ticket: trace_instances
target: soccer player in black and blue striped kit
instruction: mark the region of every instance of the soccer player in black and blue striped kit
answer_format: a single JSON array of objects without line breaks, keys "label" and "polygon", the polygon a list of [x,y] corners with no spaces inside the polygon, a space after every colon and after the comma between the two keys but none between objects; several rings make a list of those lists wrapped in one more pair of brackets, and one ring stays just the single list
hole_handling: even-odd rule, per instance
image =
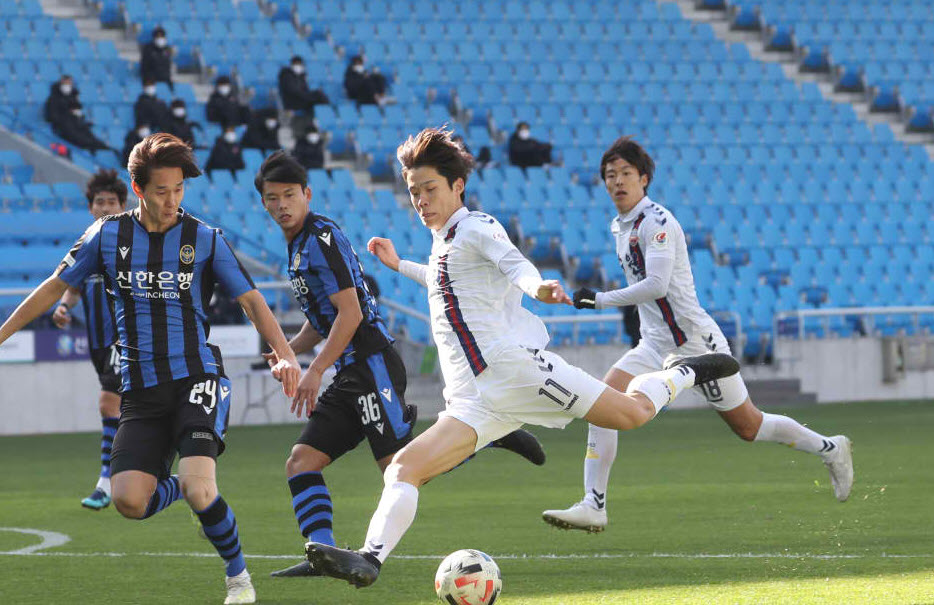
[{"label": "soccer player in black and blue striped kit", "polygon": [[[406,375],[404,364],[393,346],[394,341],[379,314],[377,303],[365,282],[362,267],[348,238],[334,221],[310,211],[311,190],[307,185],[307,171],[296,159],[282,150],[266,158],[255,179],[255,187],[262,197],[265,209],[281,228],[288,243],[288,271],[294,295],[307,319],[289,344],[296,354],[308,352],[323,340],[324,345],[300,381],[291,409],[300,416],[304,410],[310,419],[288,457],[286,467],[293,508],[304,539],[334,546],[331,499],[322,475],[323,468],[367,439],[380,471],[384,471],[397,451],[411,441],[416,409],[405,403]],[[546,457],[534,435],[519,429],[490,445],[511,450],[540,466]],[[305,561],[272,574],[275,578],[320,575]],[[333,366],[337,373],[331,385],[316,399],[324,371]],[[275,363],[275,353],[266,358]]]},{"label": "soccer player in black and blue striped kit", "polygon": [[[207,341],[210,329],[204,312],[216,281],[240,303],[253,325],[278,355],[272,374],[281,380],[286,396],[294,396],[299,376],[299,366],[275,318],[221,234],[181,210],[185,179],[201,175],[190,148],[177,137],[161,133],[149,136],[135,146],[128,162],[133,191],[139,199],[139,209],[100,219],[86,231],[52,274],[17,308],[0,329],[0,343],[50,307],[70,286],[75,287],[95,272],[104,275],[107,292],[114,304],[121,357],[122,394],[120,423],[113,443],[112,462],[113,504],[125,518],[148,519],[182,496],[196,513],[209,540],[226,563],[227,603],[254,603],[256,596],[242,553],[235,515],[218,492],[215,478],[216,458],[223,451],[230,401],[230,383],[225,376],[220,351]],[[169,474],[176,455],[179,459],[177,476]]]},{"label": "soccer player in black and blue striped kit", "polygon": [[[120,401],[120,356],[118,347],[114,308],[105,291],[104,275],[92,274],[77,288],[69,288],[53,313],[53,320],[58,327],[65,328],[71,323],[71,309],[81,300],[91,358],[100,383],[99,409],[102,421],[101,468],[99,477],[93,493],[81,501],[82,506],[96,511],[105,508],[111,503],[111,458],[112,444],[118,426]],[[89,212],[96,219],[119,213],[125,209],[128,189],[115,170],[99,170],[85,186]]]}]

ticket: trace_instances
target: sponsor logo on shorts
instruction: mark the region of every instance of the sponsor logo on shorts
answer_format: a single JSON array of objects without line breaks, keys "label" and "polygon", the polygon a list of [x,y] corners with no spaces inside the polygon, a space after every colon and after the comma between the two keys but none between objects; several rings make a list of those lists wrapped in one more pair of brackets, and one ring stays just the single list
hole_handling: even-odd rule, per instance
[{"label": "sponsor logo on shorts", "polygon": [[192,439],[200,439],[213,440],[214,438],[213,433],[198,431],[194,431],[190,434]]}]

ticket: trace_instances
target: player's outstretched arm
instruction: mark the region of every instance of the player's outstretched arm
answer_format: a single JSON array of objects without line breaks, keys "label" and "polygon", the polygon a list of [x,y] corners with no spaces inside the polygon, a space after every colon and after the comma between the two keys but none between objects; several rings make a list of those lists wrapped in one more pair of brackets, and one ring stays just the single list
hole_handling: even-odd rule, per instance
[{"label": "player's outstretched arm", "polygon": [[[311,326],[309,321],[306,320],[296,335],[288,343],[293,352],[296,356],[311,350],[324,338]],[[275,365],[280,361],[274,350],[270,352],[262,354],[272,369]]]},{"label": "player's outstretched arm", "polygon": [[52,318],[53,322],[58,328],[63,329],[69,326],[72,320],[70,311],[75,307],[80,299],[80,291],[74,287],[69,287],[56,307]]},{"label": "player's outstretched arm", "polygon": [[401,259],[395,249],[392,241],[387,238],[374,237],[369,240],[367,247],[368,251],[375,255],[385,266],[406,276],[424,286],[427,286],[427,267],[428,266]]},{"label": "player's outstretched arm", "polygon": [[300,374],[300,367],[293,352],[288,343],[285,336],[262,295],[257,290],[251,289],[240,296],[236,299],[261,336],[269,343],[279,360],[272,369],[273,375],[282,382],[284,394],[294,398]]},{"label": "player's outstretched arm", "polygon": [[52,275],[41,284],[21,303],[0,328],[0,344],[14,334],[51,307],[66,291],[69,285],[59,277]]}]

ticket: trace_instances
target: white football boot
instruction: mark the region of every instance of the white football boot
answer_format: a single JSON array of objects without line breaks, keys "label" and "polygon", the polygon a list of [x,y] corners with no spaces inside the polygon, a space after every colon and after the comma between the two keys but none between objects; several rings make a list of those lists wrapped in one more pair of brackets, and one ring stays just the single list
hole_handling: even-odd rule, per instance
[{"label": "white football boot", "polygon": [[604,531],[608,523],[606,509],[597,509],[584,502],[579,502],[564,510],[547,510],[542,513],[542,517],[545,522],[561,529],[573,529],[585,531],[589,533],[598,533]]},{"label": "white football boot", "polygon": [[256,596],[254,588],[252,584],[250,575],[245,568],[240,574],[232,577],[226,577],[227,597],[224,603],[225,605],[238,604],[251,604],[256,602]]},{"label": "white football boot", "polygon": [[828,470],[835,497],[838,501],[843,502],[848,499],[854,481],[854,471],[852,457],[852,445],[850,439],[843,435],[838,435],[828,438],[836,447],[824,457],[824,464]]}]

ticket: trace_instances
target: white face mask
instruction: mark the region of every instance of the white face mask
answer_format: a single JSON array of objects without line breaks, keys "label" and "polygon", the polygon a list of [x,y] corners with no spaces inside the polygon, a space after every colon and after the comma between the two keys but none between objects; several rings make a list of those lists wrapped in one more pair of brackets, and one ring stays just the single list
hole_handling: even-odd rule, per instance
[{"label": "white face mask", "polygon": [[183,107],[176,107],[172,109],[172,111],[173,115],[178,118],[182,118],[185,117],[186,113],[186,109]]},{"label": "white face mask", "polygon": [[292,71],[297,75],[299,75],[303,74],[305,70],[303,65],[299,64],[293,64],[291,67]]},{"label": "white face mask", "polygon": [[147,86],[143,88],[144,95],[145,94],[151,96],[155,96],[156,92],[156,87],[154,86]]},{"label": "white face mask", "polygon": [[320,140],[320,134],[316,132],[311,132],[306,135],[306,139],[309,143],[313,144],[317,144]]},{"label": "white face mask", "polygon": [[223,137],[226,142],[231,143],[231,144],[236,142],[237,137],[236,132],[230,131],[232,132],[228,132],[224,133]]},{"label": "white face mask", "polygon": [[147,127],[143,127],[137,130],[138,134],[141,138],[145,138],[151,134],[151,129]]},{"label": "white face mask", "polygon": [[65,95],[70,95],[74,87],[70,84],[61,84],[59,88],[60,88],[60,92]]},{"label": "white face mask", "polygon": [[77,117],[79,117],[83,116],[83,110],[79,109],[73,109],[72,112],[73,115]]},{"label": "white face mask", "polygon": [[530,138],[530,131],[526,129],[523,129],[518,131],[518,137],[522,140],[526,140]]},{"label": "white face mask", "polygon": [[158,37],[154,39],[154,44],[159,48],[163,48],[167,45],[167,41],[165,37]]},{"label": "white face mask", "polygon": [[265,122],[266,127],[268,130],[272,130],[276,128],[278,124],[277,120],[273,119],[266,119]]},{"label": "white face mask", "polygon": [[217,90],[221,95],[226,96],[231,92],[231,86],[226,84],[225,84],[218,86]]},{"label": "white face mask", "polygon": [[364,72],[365,69],[363,65],[359,64],[354,66],[353,67],[353,71],[359,74]]}]

